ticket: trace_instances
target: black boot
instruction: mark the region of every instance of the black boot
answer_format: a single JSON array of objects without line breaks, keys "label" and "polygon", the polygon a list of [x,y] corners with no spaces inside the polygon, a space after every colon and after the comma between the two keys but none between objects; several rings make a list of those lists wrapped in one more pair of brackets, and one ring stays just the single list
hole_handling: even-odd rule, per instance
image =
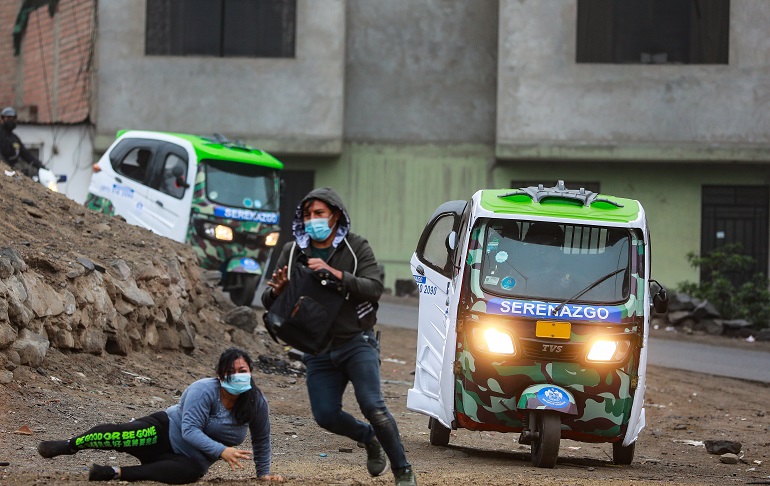
[{"label": "black boot", "polygon": [[51,458],[62,455],[72,455],[78,452],[78,450],[71,447],[69,440],[61,440],[59,441],[43,441],[39,443],[37,448],[39,455],[45,458]]}]

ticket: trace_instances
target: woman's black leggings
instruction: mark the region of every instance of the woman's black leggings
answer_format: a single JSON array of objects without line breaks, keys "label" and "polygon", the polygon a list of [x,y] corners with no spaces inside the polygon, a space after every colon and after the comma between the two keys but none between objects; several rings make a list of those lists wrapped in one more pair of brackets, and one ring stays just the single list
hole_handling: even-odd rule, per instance
[{"label": "woman's black leggings", "polygon": [[123,424],[101,424],[71,439],[70,444],[78,450],[93,449],[114,450],[127,453],[139,459],[142,465],[121,467],[120,479],[126,481],[139,481],[146,480],[174,484],[183,484],[194,483],[206,473],[198,463],[184,455],[174,453],[169,440],[169,420],[166,412],[157,412],[153,414]]}]

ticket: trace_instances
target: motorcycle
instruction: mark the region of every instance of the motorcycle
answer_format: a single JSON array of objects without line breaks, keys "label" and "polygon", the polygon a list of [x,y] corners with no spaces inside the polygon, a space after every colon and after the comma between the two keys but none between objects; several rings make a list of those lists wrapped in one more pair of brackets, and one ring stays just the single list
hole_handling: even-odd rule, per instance
[{"label": "motorcycle", "polygon": [[612,444],[612,459],[614,464],[631,464],[637,439],[645,423],[644,403],[649,325],[652,308],[664,313],[667,303],[666,290],[658,285],[653,293],[650,276],[650,237],[643,206],[635,200],[568,189],[561,180],[555,187],[533,186],[528,188],[478,191],[467,201],[450,201],[438,207],[424,229],[410,264],[419,292],[418,340],[414,384],[407,394],[407,408],[429,416],[430,444],[447,446],[452,428],[519,433],[519,443],[531,446],[531,460],[534,467],[555,467],[561,439]]}]

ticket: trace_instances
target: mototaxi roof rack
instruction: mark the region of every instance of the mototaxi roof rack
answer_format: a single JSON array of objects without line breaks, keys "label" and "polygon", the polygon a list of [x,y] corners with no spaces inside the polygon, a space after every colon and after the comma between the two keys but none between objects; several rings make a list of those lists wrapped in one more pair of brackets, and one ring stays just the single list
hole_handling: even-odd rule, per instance
[{"label": "mototaxi roof rack", "polygon": [[559,198],[580,201],[584,206],[589,207],[595,202],[605,202],[618,207],[624,207],[621,203],[604,198],[600,198],[598,193],[586,190],[585,188],[580,188],[579,190],[567,189],[563,180],[559,180],[555,186],[546,189],[543,184],[539,184],[537,187],[533,186],[523,188],[510,192],[498,195],[499,198],[521,195],[525,195],[531,198],[533,202],[540,203],[543,199],[550,198]]}]

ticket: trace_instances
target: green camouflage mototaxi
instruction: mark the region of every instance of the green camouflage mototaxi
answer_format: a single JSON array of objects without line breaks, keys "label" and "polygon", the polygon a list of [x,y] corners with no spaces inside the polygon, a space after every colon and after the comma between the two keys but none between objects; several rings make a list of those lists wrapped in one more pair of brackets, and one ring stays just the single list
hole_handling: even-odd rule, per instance
[{"label": "green camouflage mototaxi", "polygon": [[560,437],[587,442],[616,442],[620,453],[635,442],[645,422],[643,403],[651,297],[649,285],[649,239],[644,210],[638,201],[565,188],[561,181],[557,186],[478,191],[469,201],[449,201],[438,208],[425,228],[412,259],[412,269],[420,294],[417,356],[414,387],[408,391],[407,407],[431,417],[431,443],[437,428],[446,432],[451,428],[523,433],[521,441],[529,444],[530,411],[553,411],[560,416]]},{"label": "green camouflage mototaxi", "polygon": [[280,171],[283,164],[266,152],[238,143],[231,142],[221,136],[207,137],[186,134],[131,130],[118,132],[117,139],[95,166],[86,206],[100,212],[122,216],[130,223],[142,226],[171,239],[192,244],[203,268],[222,271],[224,285],[235,302],[241,305],[250,303],[278,238],[279,228]]}]

